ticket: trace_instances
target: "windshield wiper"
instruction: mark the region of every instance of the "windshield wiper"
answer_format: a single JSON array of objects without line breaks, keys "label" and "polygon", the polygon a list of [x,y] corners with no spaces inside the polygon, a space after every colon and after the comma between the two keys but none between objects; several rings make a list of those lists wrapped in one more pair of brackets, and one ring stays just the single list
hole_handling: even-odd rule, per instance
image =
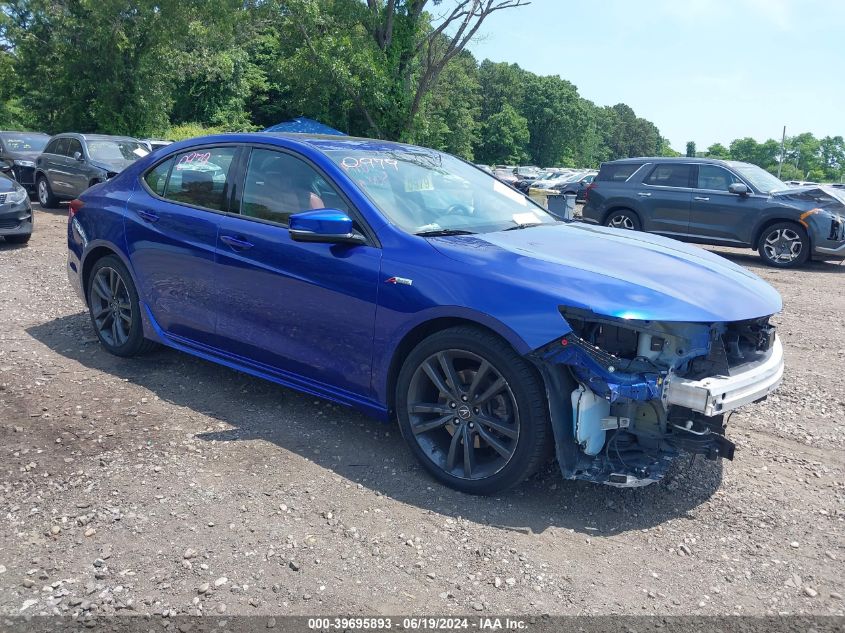
[{"label": "windshield wiper", "polygon": [[541,225],[541,223],[520,223],[501,230],[508,231],[524,229]]},{"label": "windshield wiper", "polygon": [[459,229],[435,229],[431,230],[428,230],[415,233],[416,236],[430,237],[464,235],[471,235],[476,234],[471,231]]}]

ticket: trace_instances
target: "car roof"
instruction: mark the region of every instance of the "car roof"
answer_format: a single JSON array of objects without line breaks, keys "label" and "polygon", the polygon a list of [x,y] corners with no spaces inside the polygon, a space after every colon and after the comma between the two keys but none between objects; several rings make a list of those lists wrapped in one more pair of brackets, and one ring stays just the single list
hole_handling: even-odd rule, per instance
[{"label": "car roof", "polygon": [[742,162],[740,161],[729,161],[721,159],[700,157],[630,157],[606,162],[602,165],[633,163],[689,163],[704,164],[727,165],[730,163]]},{"label": "car roof", "polygon": [[117,135],[70,133],[60,133],[53,136],[53,138],[66,137],[71,138],[75,138],[83,140],[114,140],[139,141],[136,138],[127,136]]},{"label": "car roof", "polygon": [[311,146],[320,150],[345,149],[354,149],[372,151],[382,151],[417,148],[417,146],[390,141],[360,137],[320,134],[291,133],[287,132],[254,132],[250,133],[236,133],[237,136],[247,137],[251,140],[259,140],[269,137],[273,137],[290,140]]},{"label": "car roof", "polygon": [[49,136],[48,134],[38,131],[14,130],[0,130],[0,134],[23,134],[34,135]]}]

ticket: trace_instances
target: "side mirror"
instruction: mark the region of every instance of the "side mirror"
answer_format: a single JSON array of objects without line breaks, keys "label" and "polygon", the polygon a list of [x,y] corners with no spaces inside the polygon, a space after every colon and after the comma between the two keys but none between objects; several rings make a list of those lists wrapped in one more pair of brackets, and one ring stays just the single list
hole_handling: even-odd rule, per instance
[{"label": "side mirror", "polygon": [[291,215],[289,219],[289,234],[293,240],[303,242],[362,244],[366,242],[366,238],[354,230],[352,220],[345,212],[335,209],[320,209],[322,210],[307,211]]},{"label": "side mirror", "polygon": [[732,183],[728,188],[729,193],[738,195],[743,196],[748,195],[750,192],[748,188],[745,184],[741,183]]},{"label": "side mirror", "polygon": [[83,162],[84,158],[81,152],[76,151],[78,152],[74,152],[73,157],[76,161]]},{"label": "side mirror", "polygon": [[1,164],[0,165],[0,172],[5,173],[12,173],[13,171],[12,165],[11,165],[7,163],[3,163]]}]

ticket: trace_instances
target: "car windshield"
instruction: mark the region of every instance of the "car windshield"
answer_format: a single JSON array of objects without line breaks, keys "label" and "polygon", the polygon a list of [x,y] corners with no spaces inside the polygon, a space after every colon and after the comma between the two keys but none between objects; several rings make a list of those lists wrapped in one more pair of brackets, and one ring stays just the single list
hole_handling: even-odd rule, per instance
[{"label": "car windshield", "polygon": [[91,158],[95,160],[135,160],[147,155],[149,152],[145,146],[139,142],[127,140],[88,140],[88,151]]},{"label": "car windshield", "polygon": [[556,219],[520,193],[479,169],[452,156],[428,149],[406,147],[382,151],[329,150],[325,152],[360,188],[390,221],[411,234],[436,234],[440,232],[482,233],[529,225],[557,223]]},{"label": "car windshield", "polygon": [[751,183],[753,187],[765,193],[769,193],[773,191],[788,189],[788,185],[767,171],[755,165],[742,162],[728,162],[728,165]]},{"label": "car windshield", "polygon": [[39,152],[43,150],[50,137],[38,134],[3,134],[2,139],[3,143],[7,151],[16,152]]}]

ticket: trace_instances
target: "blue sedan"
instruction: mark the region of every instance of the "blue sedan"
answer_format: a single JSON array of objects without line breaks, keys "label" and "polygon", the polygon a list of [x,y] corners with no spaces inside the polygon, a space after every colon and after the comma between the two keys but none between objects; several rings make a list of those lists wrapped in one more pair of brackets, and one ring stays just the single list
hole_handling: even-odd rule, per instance
[{"label": "blue sedan", "polygon": [[783,350],[769,319],[782,308],[779,294],[752,273],[708,252],[661,237],[559,221],[517,191],[469,163],[434,150],[369,139],[257,133],[210,136],[173,144],[137,161],[113,179],[90,188],[69,206],[67,274],[89,311],[92,325],[105,350],[120,356],[140,355],[160,344],[397,422],[411,451],[437,480],[467,493],[492,494],[517,484],[554,456],[564,476],[621,486],[640,486],[660,479],[673,459],[685,452],[732,459],[734,446],[725,434],[725,413],[766,397],[782,380]]}]

